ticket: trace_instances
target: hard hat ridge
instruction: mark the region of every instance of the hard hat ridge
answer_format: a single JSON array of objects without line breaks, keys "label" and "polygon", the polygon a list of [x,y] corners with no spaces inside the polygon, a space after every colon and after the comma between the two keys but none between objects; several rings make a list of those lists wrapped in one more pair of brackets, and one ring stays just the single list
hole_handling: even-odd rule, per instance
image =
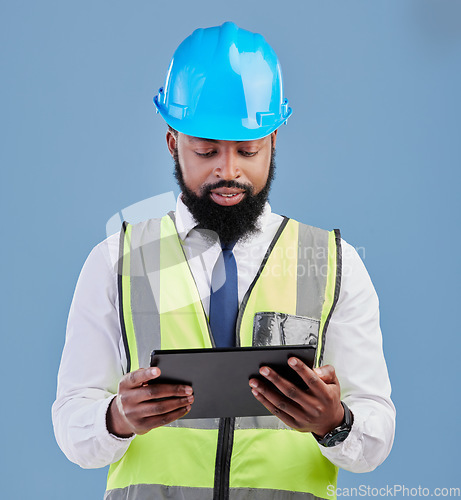
[{"label": "hard hat ridge", "polygon": [[167,75],[165,84],[154,99],[158,111],[170,126],[187,135],[222,140],[252,140],[264,137],[272,132],[285,122],[291,113],[287,100],[283,98],[283,90],[281,69],[276,54],[262,35],[244,30],[229,21],[220,26],[196,30],[180,44],[173,56]]}]

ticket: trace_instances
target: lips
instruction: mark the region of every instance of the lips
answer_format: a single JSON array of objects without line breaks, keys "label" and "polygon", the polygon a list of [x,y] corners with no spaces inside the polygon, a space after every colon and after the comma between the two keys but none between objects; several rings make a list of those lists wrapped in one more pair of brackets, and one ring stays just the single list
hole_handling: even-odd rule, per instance
[{"label": "lips", "polygon": [[218,204],[222,206],[232,206],[237,204],[243,199],[245,195],[245,191],[235,188],[226,188],[225,187],[221,188],[215,189],[210,192],[210,196],[213,201]]}]

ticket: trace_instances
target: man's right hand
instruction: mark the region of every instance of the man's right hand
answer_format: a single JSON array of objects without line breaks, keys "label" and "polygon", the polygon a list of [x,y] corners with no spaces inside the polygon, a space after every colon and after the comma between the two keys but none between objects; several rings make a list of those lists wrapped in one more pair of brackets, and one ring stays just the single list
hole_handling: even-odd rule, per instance
[{"label": "man's right hand", "polygon": [[111,402],[107,414],[107,428],[110,433],[120,437],[130,437],[134,434],[145,434],[151,429],[165,425],[183,416],[190,411],[194,399],[192,387],[186,385],[149,383],[160,376],[160,368],[153,368],[139,369],[126,375],[121,379],[116,397]]}]

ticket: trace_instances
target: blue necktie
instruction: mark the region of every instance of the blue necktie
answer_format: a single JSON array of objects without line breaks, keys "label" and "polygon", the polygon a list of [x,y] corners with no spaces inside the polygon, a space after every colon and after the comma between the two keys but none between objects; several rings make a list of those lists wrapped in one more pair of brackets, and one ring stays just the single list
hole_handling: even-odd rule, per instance
[{"label": "blue necktie", "polygon": [[222,244],[222,256],[220,255],[214,267],[212,274],[209,318],[211,330],[214,338],[216,347],[230,347],[235,346],[235,329],[238,310],[238,295],[237,268],[235,258],[232,252],[235,242],[226,245]]}]

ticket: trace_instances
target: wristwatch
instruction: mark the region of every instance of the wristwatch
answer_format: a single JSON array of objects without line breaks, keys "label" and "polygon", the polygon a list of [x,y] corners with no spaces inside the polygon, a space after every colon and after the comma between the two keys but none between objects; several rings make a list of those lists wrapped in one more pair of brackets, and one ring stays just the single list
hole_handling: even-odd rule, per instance
[{"label": "wristwatch", "polygon": [[349,434],[353,423],[353,415],[352,413],[345,403],[341,401],[341,405],[343,406],[344,410],[344,418],[341,424],[326,434],[322,437],[315,435],[317,434],[312,433],[317,442],[325,447],[332,447],[337,445],[345,440]]}]

